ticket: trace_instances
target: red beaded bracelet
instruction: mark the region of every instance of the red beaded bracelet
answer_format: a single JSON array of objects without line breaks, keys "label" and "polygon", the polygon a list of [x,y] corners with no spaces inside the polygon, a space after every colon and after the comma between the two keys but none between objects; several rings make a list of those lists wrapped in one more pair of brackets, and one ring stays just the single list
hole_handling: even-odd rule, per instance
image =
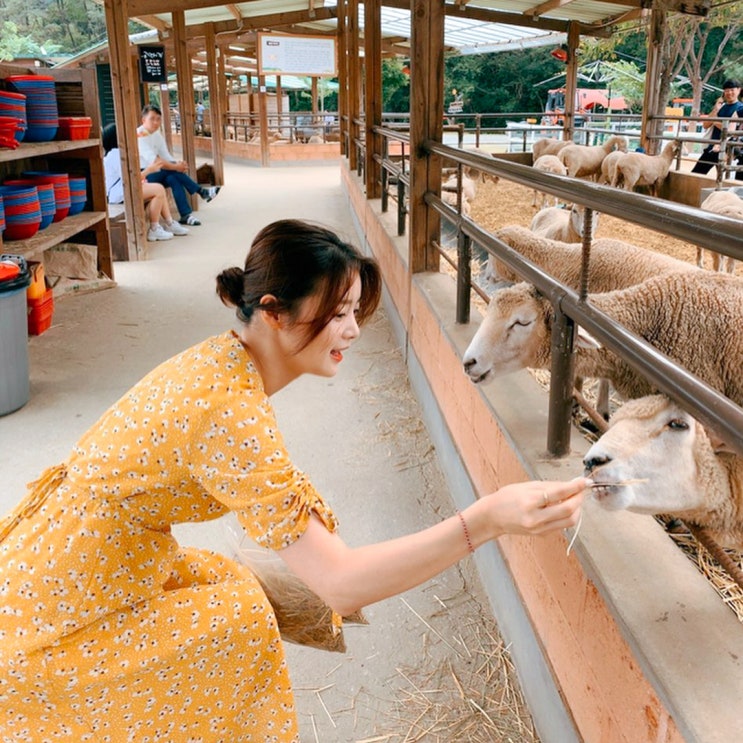
[{"label": "red beaded bracelet", "polygon": [[474,553],[474,548],[472,544],[468,528],[465,520],[461,512],[457,511],[457,515],[458,515],[461,522],[465,537],[470,553]]}]

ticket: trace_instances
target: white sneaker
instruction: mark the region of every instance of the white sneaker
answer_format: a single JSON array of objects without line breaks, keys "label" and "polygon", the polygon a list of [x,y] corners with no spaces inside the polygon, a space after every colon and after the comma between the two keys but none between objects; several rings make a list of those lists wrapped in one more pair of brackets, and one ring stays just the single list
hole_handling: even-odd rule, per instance
[{"label": "white sneaker", "polygon": [[148,231],[147,236],[147,241],[162,241],[169,240],[173,238],[173,233],[166,231],[160,224],[156,224],[158,225],[151,226]]},{"label": "white sneaker", "polygon": [[165,229],[169,232],[176,236],[184,236],[189,234],[189,230],[174,220],[165,225]]}]

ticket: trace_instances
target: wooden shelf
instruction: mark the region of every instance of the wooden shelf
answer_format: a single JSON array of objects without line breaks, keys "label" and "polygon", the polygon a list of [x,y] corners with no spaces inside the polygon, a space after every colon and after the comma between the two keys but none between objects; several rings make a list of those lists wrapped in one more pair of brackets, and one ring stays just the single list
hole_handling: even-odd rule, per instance
[{"label": "wooden shelf", "polygon": [[44,251],[82,231],[90,228],[105,218],[107,212],[98,212],[84,211],[79,214],[69,217],[59,222],[53,223],[30,239],[11,241],[5,240],[2,246],[2,252],[21,255],[28,260],[40,259]]},{"label": "wooden shelf", "polygon": [[10,162],[25,158],[29,158],[55,154],[100,146],[100,139],[88,139],[80,140],[55,140],[47,142],[29,143],[23,142],[15,149],[0,149],[0,162]]}]

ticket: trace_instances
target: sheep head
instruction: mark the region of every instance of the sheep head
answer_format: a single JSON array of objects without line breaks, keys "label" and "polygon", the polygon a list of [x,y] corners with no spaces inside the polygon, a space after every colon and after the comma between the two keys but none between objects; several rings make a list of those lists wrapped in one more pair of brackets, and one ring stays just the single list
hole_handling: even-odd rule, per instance
[{"label": "sheep head", "polygon": [[712,486],[706,462],[714,462],[714,449],[702,426],[690,415],[665,396],[656,395],[628,401],[613,416],[609,430],[589,449],[584,459],[585,472],[594,480],[593,496],[600,505],[609,510],[625,509],[644,514],[682,514],[705,506],[705,491],[718,486],[717,481]]},{"label": "sheep head", "polygon": [[528,367],[546,367],[549,357],[552,312],[549,302],[539,294],[533,285],[523,282],[497,291],[492,296],[485,318],[466,350],[463,359],[464,370],[475,384]]}]

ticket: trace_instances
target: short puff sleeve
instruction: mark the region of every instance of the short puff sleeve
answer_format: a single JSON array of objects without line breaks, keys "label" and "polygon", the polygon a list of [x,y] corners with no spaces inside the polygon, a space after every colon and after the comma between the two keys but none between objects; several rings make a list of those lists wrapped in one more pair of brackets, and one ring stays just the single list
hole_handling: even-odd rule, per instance
[{"label": "short puff sleeve", "polygon": [[250,537],[263,547],[279,550],[295,542],[306,530],[311,514],[315,513],[331,533],[337,529],[337,520],[329,507],[304,474],[294,466],[290,460],[277,427],[273,410],[263,389],[245,388],[211,399],[198,432],[191,441],[189,458],[192,477],[213,497],[234,512]]}]

